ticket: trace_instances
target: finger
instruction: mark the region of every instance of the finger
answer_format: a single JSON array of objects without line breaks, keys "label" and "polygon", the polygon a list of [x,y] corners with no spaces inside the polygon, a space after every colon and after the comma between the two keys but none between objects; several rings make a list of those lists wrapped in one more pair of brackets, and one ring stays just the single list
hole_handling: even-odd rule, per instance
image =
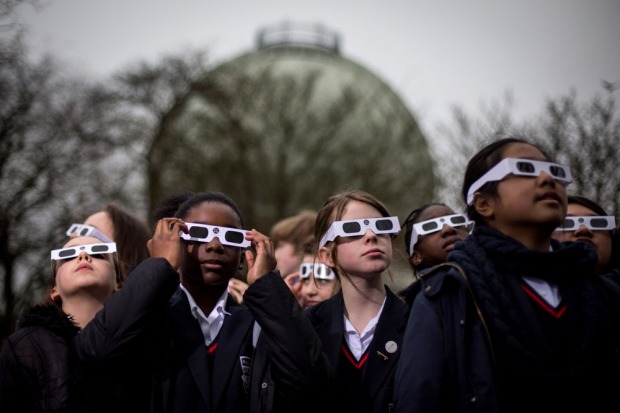
[{"label": "finger", "polygon": [[252,229],[248,234],[247,238],[252,241],[255,246],[262,245],[267,251],[272,251],[274,246],[270,238],[256,230],[257,229]]},{"label": "finger", "polygon": [[242,301],[242,294],[234,289],[233,288],[229,288],[228,291],[231,296],[233,296],[234,300],[238,303],[241,303]]},{"label": "finger", "polygon": [[252,251],[248,249],[248,250],[245,251],[245,258],[247,265],[248,269],[251,269],[254,265],[255,261],[255,257]]},{"label": "finger", "polygon": [[288,275],[284,278],[285,282],[291,286],[295,284],[299,279],[299,272],[295,272]]},{"label": "finger", "polygon": [[300,297],[302,288],[302,283],[298,283],[294,285],[292,290],[295,296],[298,298]]}]

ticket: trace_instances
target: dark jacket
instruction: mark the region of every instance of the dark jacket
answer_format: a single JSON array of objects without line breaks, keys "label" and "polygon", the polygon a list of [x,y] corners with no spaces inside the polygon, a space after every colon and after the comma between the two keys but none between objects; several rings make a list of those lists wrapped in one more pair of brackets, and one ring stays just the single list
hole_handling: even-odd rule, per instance
[{"label": "dark jacket", "polygon": [[54,304],[36,306],[26,311],[20,319],[16,330],[3,346],[0,356],[0,412],[78,412],[87,407],[76,397],[85,393],[79,380],[75,380],[81,373],[72,349],[72,339],[80,330],[61,309]]},{"label": "dark jacket", "polygon": [[342,291],[306,310],[315,329],[321,339],[325,351],[335,372],[336,382],[331,388],[326,386],[323,393],[329,390],[328,402],[321,411],[336,411],[341,412],[343,407],[348,411],[346,407],[351,405],[352,400],[359,401],[361,407],[360,412],[389,412],[392,399],[394,375],[401,352],[401,345],[407,321],[408,311],[408,306],[386,286],[387,294],[386,302],[380,317],[372,340],[368,349],[368,358],[362,374],[362,383],[357,394],[353,395],[347,393],[343,388],[344,383],[339,379],[337,369],[343,356],[341,347],[344,342],[343,300]]},{"label": "dark jacket", "polygon": [[[151,386],[150,381],[144,381],[143,364],[125,356],[136,340],[115,341],[115,329],[101,329],[103,316],[102,311],[81,331],[60,308],[54,304],[37,306],[23,315],[16,331],[2,348],[0,372],[0,412],[7,412],[134,412],[145,411],[148,399],[143,397]],[[119,321],[117,327],[129,332],[128,337],[138,331],[149,318],[143,315],[149,312],[137,306],[129,306],[122,303],[148,301],[151,308],[163,308],[178,285],[178,274],[164,259],[149,259],[144,265],[138,266],[121,291],[113,295],[106,303],[121,303],[112,306],[106,314]],[[106,354],[105,362],[84,356],[96,352]],[[93,334],[98,336],[98,340],[92,340]],[[151,288],[142,288],[146,285],[157,287]],[[135,368],[127,368],[130,362]],[[151,322],[157,317],[151,316]]]},{"label": "dark jacket", "polygon": [[[593,272],[597,251],[583,243],[552,243],[553,252],[541,252],[529,250],[516,241],[491,228],[479,227],[463,242],[458,244],[449,257],[449,263],[440,266],[423,277],[421,293],[416,296],[409,319],[395,381],[395,412],[496,412],[529,411],[620,411],[618,392],[620,381],[615,355],[618,345],[620,321],[617,303],[620,297],[615,286]],[[555,319],[547,315],[524,290],[521,276],[540,278],[558,286],[563,313]],[[463,271],[453,267],[450,263],[456,263]]]},{"label": "dark jacket", "polygon": [[[131,359],[143,360],[148,357],[151,361],[144,381],[152,385],[149,396],[150,412],[232,412],[257,411],[261,412],[284,411],[307,405],[299,404],[314,390],[312,386],[326,381],[329,373],[322,355],[320,342],[291,292],[277,271],[263,276],[249,287],[244,294],[244,305],[239,305],[229,296],[226,305],[227,315],[217,338],[217,347],[210,362],[206,354],[204,339],[197,320],[192,316],[187,298],[178,285],[168,303],[162,307],[159,301],[148,298],[159,295],[153,292],[161,289],[156,279],[133,292],[131,300],[110,300],[102,312],[98,314],[88,335],[80,347],[82,357],[91,362],[101,362],[118,357],[129,360],[126,369],[134,369]],[[255,321],[262,327],[256,350],[251,342]],[[165,269],[160,276],[167,276]]]},{"label": "dark jacket", "polygon": [[80,329],[60,307],[55,304],[33,306],[21,317],[17,328],[4,345],[0,357],[0,413],[45,412],[85,413],[92,412],[130,412],[134,410],[128,402],[130,398],[129,387],[119,385],[126,377],[120,377],[114,363],[91,365],[81,363],[76,355],[74,347],[74,338],[79,335]]}]

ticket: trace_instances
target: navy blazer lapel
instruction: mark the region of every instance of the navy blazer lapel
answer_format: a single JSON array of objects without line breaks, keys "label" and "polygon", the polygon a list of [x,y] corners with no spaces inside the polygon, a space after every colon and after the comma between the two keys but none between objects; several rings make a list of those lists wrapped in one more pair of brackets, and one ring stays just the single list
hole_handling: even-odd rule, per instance
[{"label": "navy blazer lapel", "polygon": [[315,329],[323,344],[324,350],[333,366],[334,370],[337,368],[341,351],[341,347],[344,337],[344,325],[343,298],[341,291],[328,299],[316,305],[316,308],[311,308],[311,319]]},{"label": "navy blazer lapel", "polygon": [[212,398],[210,394],[211,384],[206,353],[206,347],[203,335],[198,322],[191,313],[189,306],[189,302],[184,292],[179,288],[175,294],[171,299],[171,309],[172,327],[174,336],[174,340],[177,344],[177,351],[183,351],[183,357],[186,361],[186,365],[190,372],[203,399],[206,406],[211,406],[211,400]]},{"label": "navy blazer lapel", "polygon": [[[236,374],[243,370],[241,363],[249,367],[251,360],[240,360],[246,339],[251,340],[251,332],[254,320],[247,307],[237,304],[230,295],[227,301],[227,311],[231,314],[225,317],[225,321],[218,335],[218,343],[214,358],[213,375],[213,407],[217,407],[227,385],[235,382],[231,377],[232,374]],[[249,370],[247,378],[249,381]]]},{"label": "navy blazer lapel", "polygon": [[386,286],[387,294],[386,302],[369,348],[369,354],[367,364],[364,370],[362,381],[367,382],[369,393],[371,399],[378,393],[380,389],[388,384],[390,375],[393,376],[401,351],[403,338],[408,316],[408,306],[392,292]]}]

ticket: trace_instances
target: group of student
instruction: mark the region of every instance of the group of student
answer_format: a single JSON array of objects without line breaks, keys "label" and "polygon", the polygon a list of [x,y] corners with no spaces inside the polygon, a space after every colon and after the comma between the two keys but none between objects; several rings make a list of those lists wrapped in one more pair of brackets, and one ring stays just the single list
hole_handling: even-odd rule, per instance
[{"label": "group of student", "polygon": [[[0,352],[0,411],[5,412],[427,412],[620,411],[620,286],[618,277],[617,230],[614,218],[589,199],[566,195],[571,179],[570,167],[555,163],[541,149],[518,136],[499,136],[469,160],[461,191],[467,210],[461,214],[439,202],[418,207],[404,220],[405,244],[415,281],[403,291],[393,292],[384,279],[392,263],[394,237],[402,230],[399,220],[382,201],[362,190],[342,191],[328,198],[316,213],[304,213],[306,223],[286,222],[292,233],[307,235],[288,238],[275,226],[269,236],[247,228],[234,200],[219,192],[186,193],[161,205],[153,214],[156,229],[145,243],[149,255],[129,262],[113,229],[102,236],[105,227],[88,220],[67,231],[72,237],[59,249],[52,250],[50,302],[30,308]],[[236,278],[245,268],[247,284]]]}]

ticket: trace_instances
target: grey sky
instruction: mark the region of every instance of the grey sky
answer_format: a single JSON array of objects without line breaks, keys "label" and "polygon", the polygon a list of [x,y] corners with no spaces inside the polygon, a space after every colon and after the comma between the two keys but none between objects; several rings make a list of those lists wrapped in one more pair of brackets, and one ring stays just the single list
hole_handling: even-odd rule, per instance
[{"label": "grey sky", "polygon": [[309,23],[321,23],[341,34],[342,55],[363,65],[386,81],[416,114],[423,128],[429,132],[438,122],[450,120],[449,110],[452,104],[463,105],[470,113],[479,114],[480,103],[500,98],[508,90],[512,91],[516,104],[514,112],[517,118],[531,118],[542,110],[545,98],[566,95],[573,87],[584,102],[602,91],[601,80],[620,82],[620,0],[422,0],[395,1],[391,0],[315,0],[303,2],[278,0],[53,0],[40,10],[22,6],[20,19],[31,26],[28,42],[34,55],[47,51],[62,59],[78,73],[103,77],[135,60],[154,60],[160,56],[189,46],[209,48],[212,62],[225,61],[254,47],[255,34],[259,28],[288,20]]}]

